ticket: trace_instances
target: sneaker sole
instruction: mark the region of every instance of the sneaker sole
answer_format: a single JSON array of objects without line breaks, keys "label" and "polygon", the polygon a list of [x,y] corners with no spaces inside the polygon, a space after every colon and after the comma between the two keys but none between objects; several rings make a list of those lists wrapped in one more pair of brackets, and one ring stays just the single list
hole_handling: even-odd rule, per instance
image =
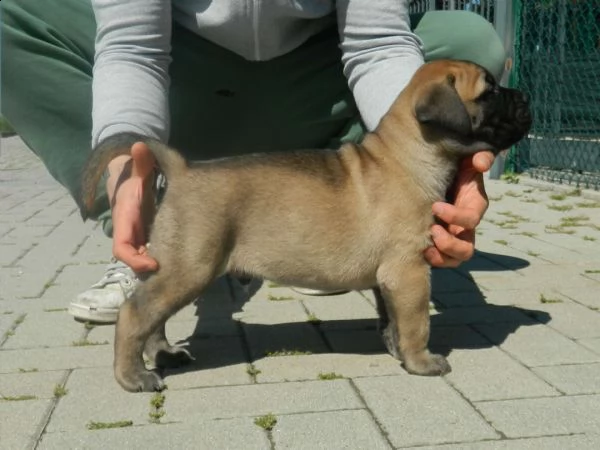
[{"label": "sneaker sole", "polygon": [[118,310],[110,309],[91,309],[88,307],[71,303],[67,311],[77,320],[86,322],[90,322],[108,324],[116,323],[118,314]]},{"label": "sneaker sole", "polygon": [[332,291],[320,290],[306,289],[300,288],[290,287],[290,289],[296,292],[304,295],[313,296],[331,296],[344,294],[350,292],[349,290],[330,290]]}]

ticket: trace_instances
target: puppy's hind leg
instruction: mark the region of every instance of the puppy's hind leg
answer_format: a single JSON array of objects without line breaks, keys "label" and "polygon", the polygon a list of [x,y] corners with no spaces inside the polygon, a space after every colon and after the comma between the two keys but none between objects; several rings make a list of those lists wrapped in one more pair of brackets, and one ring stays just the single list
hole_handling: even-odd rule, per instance
[{"label": "puppy's hind leg", "polygon": [[131,297],[125,301],[120,310],[116,326],[114,370],[116,379],[124,389],[132,392],[160,390],[164,389],[164,384],[158,373],[146,369],[143,359],[143,351],[148,340],[152,351],[157,350],[152,356],[157,357],[162,347],[166,344],[165,348],[171,348],[164,338],[164,325],[167,319],[178,310],[195,299],[212,279],[211,271],[207,271],[204,277],[201,270],[174,278],[172,270],[165,270],[164,266],[140,284]]},{"label": "puppy's hind leg", "polygon": [[389,352],[395,357],[401,360],[406,370],[411,374],[426,375],[443,375],[451,371],[450,365],[442,355],[433,354],[427,349],[430,331],[429,301],[430,297],[430,275],[429,266],[423,261],[414,261],[409,264],[405,262],[387,263],[378,270],[378,277],[379,289],[374,289],[379,310],[383,304],[387,313],[388,323],[383,322],[382,336]]}]

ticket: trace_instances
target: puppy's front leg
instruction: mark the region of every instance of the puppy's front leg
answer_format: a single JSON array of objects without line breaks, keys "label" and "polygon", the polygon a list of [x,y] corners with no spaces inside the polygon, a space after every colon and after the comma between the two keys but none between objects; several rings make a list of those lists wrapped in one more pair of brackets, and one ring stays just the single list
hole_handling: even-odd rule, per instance
[{"label": "puppy's front leg", "polygon": [[162,323],[153,334],[149,336],[146,342],[144,352],[148,358],[156,367],[167,368],[177,368],[194,360],[188,350],[182,347],[175,345],[171,345],[166,338],[165,327],[165,323]]},{"label": "puppy's front leg", "polygon": [[[390,262],[380,267],[377,274],[379,287],[374,290],[378,305],[379,314],[382,319],[387,319],[387,324],[382,320],[381,335],[391,355],[403,361],[404,366],[409,373],[421,375],[443,375],[451,371],[450,365],[443,356],[430,353],[427,347],[429,338],[430,324],[429,310],[430,288],[430,277],[429,266],[423,261],[416,261],[411,264],[404,262]],[[385,306],[386,317],[381,313]]]}]

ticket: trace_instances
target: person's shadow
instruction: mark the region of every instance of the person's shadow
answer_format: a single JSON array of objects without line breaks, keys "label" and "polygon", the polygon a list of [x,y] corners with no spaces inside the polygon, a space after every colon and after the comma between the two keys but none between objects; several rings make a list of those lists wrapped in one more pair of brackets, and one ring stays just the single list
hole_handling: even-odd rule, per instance
[{"label": "person's shadow", "polygon": [[[250,299],[260,290],[264,283],[255,279],[245,284],[230,277],[223,277],[215,282],[195,304],[198,319],[193,333],[186,339],[177,343],[186,347],[196,359],[189,365],[167,371],[165,375],[252,362],[266,356],[283,352],[294,354],[334,353],[359,354],[381,354],[387,352],[378,331],[378,320],[375,314],[371,317],[358,319],[294,322],[285,321],[265,324],[258,320],[245,321],[243,313],[240,318],[235,318]],[[435,309],[431,316],[430,347],[433,351],[447,355],[454,349],[474,349],[489,348],[500,344],[520,327],[546,323],[551,319],[547,312],[514,306],[488,304],[484,294],[473,280],[471,274],[480,271],[510,271],[529,266],[529,262],[520,258],[477,251],[474,257],[458,269],[432,269],[432,299]],[[228,351],[218,345],[221,338],[228,335],[240,337],[242,342],[240,351]],[[277,322],[268,319],[262,322]],[[221,326],[231,331],[226,332]]]}]

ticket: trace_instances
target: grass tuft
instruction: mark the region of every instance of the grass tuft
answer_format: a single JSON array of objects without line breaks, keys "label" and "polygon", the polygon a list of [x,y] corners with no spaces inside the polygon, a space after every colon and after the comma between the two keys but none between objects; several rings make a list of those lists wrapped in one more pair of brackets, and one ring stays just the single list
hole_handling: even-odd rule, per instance
[{"label": "grass tuft", "polygon": [[313,354],[309,351],[291,350],[285,349],[281,349],[283,350],[273,351],[268,351],[264,354],[269,357],[288,356],[308,355]]},{"label": "grass tuft", "polygon": [[64,386],[60,385],[56,385],[53,392],[55,398],[60,398],[64,396],[68,393],[68,391]]},{"label": "grass tuft", "polygon": [[275,296],[271,294],[268,294],[267,297],[268,300],[273,301],[283,301],[294,300],[294,297],[290,296]]},{"label": "grass tuft", "polygon": [[0,400],[5,401],[22,401],[33,400],[37,399],[37,396],[33,395],[29,395],[11,396],[5,396],[1,394],[0,395]]},{"label": "grass tuft", "polygon": [[319,373],[318,375],[318,379],[323,380],[329,380],[342,379],[345,377],[342,375],[338,374],[334,372],[330,372],[328,373]]},{"label": "grass tuft", "polygon": [[98,422],[90,421],[87,425],[88,430],[96,430],[116,428],[121,428],[128,427],[133,425],[133,421],[129,420],[121,420],[123,421],[109,422]]},{"label": "grass tuft", "polygon": [[72,345],[76,347],[85,346],[87,346],[108,345],[110,343],[106,340],[101,342],[99,341],[90,341],[86,339],[80,339],[82,340],[72,342]]},{"label": "grass tuft", "polygon": [[540,302],[544,304],[561,303],[564,301],[562,299],[554,298],[556,299],[546,297],[544,294],[540,294]]},{"label": "grass tuft", "polygon": [[254,423],[258,426],[262,428],[267,431],[271,431],[273,429],[277,422],[277,418],[271,413],[261,416],[255,418]]}]

